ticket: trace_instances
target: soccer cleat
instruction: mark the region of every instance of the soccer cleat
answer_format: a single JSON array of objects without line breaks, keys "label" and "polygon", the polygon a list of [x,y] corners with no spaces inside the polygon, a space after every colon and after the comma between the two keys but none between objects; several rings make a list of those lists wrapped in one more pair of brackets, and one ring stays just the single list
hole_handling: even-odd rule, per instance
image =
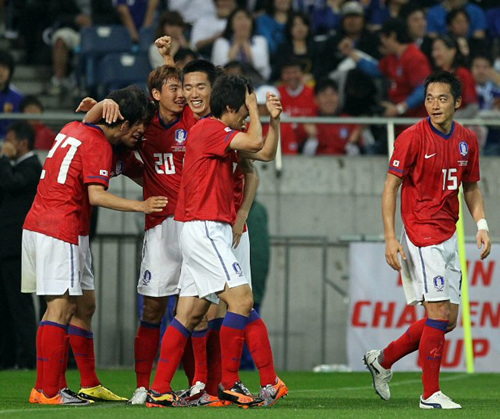
[{"label": "soccer cleat", "polygon": [[145,404],[147,396],[147,391],[145,387],[139,387],[134,391],[133,395],[129,400],[126,404],[137,405]]},{"label": "soccer cleat", "polygon": [[153,390],[149,390],[147,393],[146,402],[146,407],[168,407],[179,406],[179,399],[177,395],[173,392],[159,393]]},{"label": "soccer cleat", "polygon": [[90,401],[79,398],[75,393],[67,388],[60,390],[56,395],[50,398],[46,396],[43,392],[40,392],[40,395],[38,403],[40,404],[53,405],[79,406],[87,406],[92,405]]},{"label": "soccer cleat", "polygon": [[128,399],[117,395],[102,385],[97,386],[88,388],[81,388],[77,395],[78,397],[86,400],[101,401],[115,401],[113,402],[122,401],[127,401]]},{"label": "soccer cleat", "polygon": [[236,404],[244,408],[261,406],[265,403],[261,398],[253,396],[251,393],[241,381],[237,381],[231,389],[225,390],[221,383],[219,387],[218,393],[219,399],[231,402]]},{"label": "soccer cleat", "polygon": [[263,406],[271,406],[275,404],[280,398],[285,397],[288,393],[288,389],[284,382],[277,376],[275,385],[269,384],[260,388],[259,397],[264,401]]},{"label": "soccer cleat", "polygon": [[365,364],[367,368],[370,372],[372,376],[373,383],[373,387],[378,395],[384,400],[389,400],[391,395],[390,394],[389,382],[391,381],[393,374],[391,369],[386,369],[381,366],[378,360],[378,358],[381,352],[380,350],[371,350],[366,353],[363,358]]},{"label": "soccer cleat", "polygon": [[29,398],[29,402],[34,404],[39,403],[41,392],[42,394],[41,390],[35,389],[37,388],[32,388]]},{"label": "soccer cleat", "polygon": [[419,407],[422,409],[461,409],[462,406],[452,401],[448,396],[444,395],[441,391],[437,391],[428,398],[424,400],[421,395]]}]

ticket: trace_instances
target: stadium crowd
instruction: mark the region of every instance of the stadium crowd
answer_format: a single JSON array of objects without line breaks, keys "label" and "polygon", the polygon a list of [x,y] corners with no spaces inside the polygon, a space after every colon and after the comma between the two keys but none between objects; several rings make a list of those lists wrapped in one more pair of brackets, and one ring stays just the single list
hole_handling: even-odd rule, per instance
[{"label": "stadium crowd", "polygon": [[[250,76],[255,85],[273,85],[279,87],[285,116],[426,116],[423,104],[423,80],[433,70],[442,69],[454,71],[464,84],[466,95],[458,117],[491,117],[499,113],[500,43],[500,9],[494,1],[437,0],[361,0],[357,1],[329,0],[216,0],[212,1],[148,0],[127,1],[123,0],[4,1],[6,20],[6,37],[14,38],[25,50],[26,63],[52,63],[52,78],[46,92],[55,96],[74,91],[82,97],[86,94],[105,97],[110,86],[100,89],[87,60],[96,61],[82,53],[81,39],[86,30],[104,25],[123,25],[130,36],[130,53],[150,62],[149,70],[161,64],[161,58],[153,44],[154,39],[166,34],[172,37],[174,60],[180,68],[195,58],[207,59],[236,73]],[[374,126],[355,126],[346,124],[321,126],[295,125],[288,131],[290,147],[284,147],[284,154],[377,154],[386,152],[385,129]],[[484,154],[499,154],[500,140],[498,130],[475,127]],[[334,81],[331,110],[326,111],[319,101],[316,85],[323,86],[327,78]],[[144,80],[143,74],[137,74],[137,81]]]}]

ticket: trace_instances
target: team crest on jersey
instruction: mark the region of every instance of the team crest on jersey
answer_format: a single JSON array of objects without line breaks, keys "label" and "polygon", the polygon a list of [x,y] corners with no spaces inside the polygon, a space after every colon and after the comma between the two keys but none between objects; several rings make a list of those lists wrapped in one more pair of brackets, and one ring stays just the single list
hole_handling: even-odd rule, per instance
[{"label": "team crest on jersey", "polygon": [[177,129],[175,132],[175,141],[180,145],[184,143],[186,141],[187,137],[187,131],[183,129]]},{"label": "team crest on jersey", "polygon": [[340,130],[340,137],[343,139],[347,138],[349,133],[348,128],[344,127],[343,126]]},{"label": "team crest on jersey", "polygon": [[393,166],[395,167],[399,167],[400,163],[400,161],[398,160],[394,160],[393,162]]},{"label": "team crest on jersey", "polygon": [[444,277],[442,276],[437,276],[433,278],[434,288],[435,286],[436,291],[440,292],[443,291],[445,283]]},{"label": "team crest on jersey", "polygon": [[239,277],[243,276],[243,272],[241,267],[239,263],[238,262],[234,262],[232,266],[235,272]]},{"label": "team crest on jersey", "polygon": [[150,283],[152,275],[150,271],[149,270],[145,270],[143,276],[142,280],[142,284],[146,286]]},{"label": "team crest on jersey", "polygon": [[465,157],[469,152],[469,147],[467,143],[462,141],[462,142],[459,143],[459,151],[461,155]]}]

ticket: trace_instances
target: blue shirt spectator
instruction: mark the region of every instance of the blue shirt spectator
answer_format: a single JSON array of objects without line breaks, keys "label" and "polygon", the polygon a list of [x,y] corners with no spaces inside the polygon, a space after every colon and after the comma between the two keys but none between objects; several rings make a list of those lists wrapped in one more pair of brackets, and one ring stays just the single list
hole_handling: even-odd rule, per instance
[{"label": "blue shirt spectator", "polygon": [[[24,95],[17,90],[11,83],[14,70],[14,59],[6,50],[0,50],[0,113],[16,113],[21,111],[21,103],[24,97]],[[6,136],[7,126],[13,121],[1,119],[0,122],[0,139],[2,139]]]},{"label": "blue shirt spectator", "polygon": [[286,40],[285,35],[285,26],[289,16],[293,9],[291,0],[274,0],[269,2],[266,14],[260,16],[256,18],[256,34],[264,36],[266,38],[271,54],[276,53],[278,46]]},{"label": "blue shirt spectator", "polygon": [[[443,3],[430,8],[427,14],[428,26],[427,30],[430,35],[436,35],[447,33],[446,16],[447,14],[452,8],[448,6],[449,0],[444,0]],[[486,14],[482,8],[474,4],[466,2],[460,6],[465,9],[470,19],[469,37],[473,37],[480,38],[484,37],[488,27],[487,25]]]},{"label": "blue shirt spectator", "polygon": [[139,30],[143,27],[149,27],[154,23],[155,15],[159,4],[159,0],[113,0],[113,4],[116,8],[118,14],[124,26],[126,26],[130,33],[132,39],[135,43],[139,41]]}]

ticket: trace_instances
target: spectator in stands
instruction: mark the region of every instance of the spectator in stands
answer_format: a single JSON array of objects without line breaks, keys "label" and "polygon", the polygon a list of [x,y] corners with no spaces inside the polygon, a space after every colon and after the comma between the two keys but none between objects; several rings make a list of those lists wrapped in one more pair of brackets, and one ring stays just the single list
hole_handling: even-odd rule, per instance
[{"label": "spectator in stands", "polygon": [[377,37],[366,29],[365,20],[365,13],[362,5],[355,1],[348,1],[342,7],[342,14],[341,29],[334,35],[328,38],[324,44],[321,55],[322,59],[318,69],[316,69],[315,74],[321,77],[326,77],[331,72],[336,70],[338,65],[347,57],[338,46],[345,40],[348,40],[354,44],[356,49],[365,53],[374,58],[379,58],[380,56],[378,49],[378,41]]},{"label": "spectator in stands", "polygon": [[[299,145],[296,138],[295,131],[292,124],[282,122],[280,126],[280,131],[281,153],[289,155],[297,155],[299,150]],[[269,114],[266,104],[266,95],[268,91],[280,98],[280,92],[273,85],[262,85],[256,89],[256,94],[259,113],[260,117],[266,117],[265,120],[268,120]],[[262,123],[263,136],[267,135],[269,124],[267,121]]]},{"label": "spectator in stands", "polygon": [[449,12],[446,17],[446,21],[449,34],[456,40],[461,54],[464,59],[464,64],[468,66],[470,62],[471,57],[482,51],[486,51],[488,48],[488,37],[480,38],[469,37],[470,20],[469,16],[465,8],[460,8],[458,9],[454,9]]},{"label": "spectator in stands", "polygon": [[278,46],[285,41],[285,26],[289,16],[293,10],[292,5],[292,0],[269,0],[266,9],[266,13],[257,17],[256,20],[256,33],[265,37],[269,46],[270,53],[273,54],[277,52]]},{"label": "spectator in stands", "polygon": [[[325,124],[309,124],[307,129],[309,137],[306,142],[303,149],[303,153],[307,155],[358,155],[362,146],[362,135],[363,127],[359,125],[349,124]],[[339,97],[339,92],[337,83],[330,79],[323,79],[317,83],[314,90],[315,94],[315,100],[318,107],[318,116],[330,117],[341,116],[345,117],[350,116],[341,111]]]},{"label": "spectator in stands", "polygon": [[469,36],[476,38],[484,38],[486,33],[487,27],[486,15],[482,8],[466,0],[443,0],[442,2],[428,9],[427,17],[428,21],[428,32],[429,36],[434,37],[439,34],[443,34],[447,32],[446,15],[452,10],[461,8],[465,8],[470,19]]},{"label": "spectator in stands", "polygon": [[[171,12],[166,11],[161,14],[154,38],[155,40],[166,35],[170,36],[171,40],[171,44],[170,49],[172,57],[182,48],[189,48],[189,43],[184,34],[186,27],[186,25],[180,13],[175,11]],[[164,60],[158,51],[158,49],[153,41],[149,48],[149,58],[152,69],[164,64]]]},{"label": "spectator in stands", "polygon": [[225,74],[233,74],[247,77],[251,79],[254,86],[259,86],[263,84],[264,80],[262,76],[250,64],[235,60],[227,63],[223,66]]},{"label": "spectator in stands", "polygon": [[[35,119],[26,121],[31,125],[35,132],[35,141],[34,148],[38,150],[49,150],[52,146],[56,133],[51,129],[40,121]],[[25,97],[21,103],[21,112],[29,114],[42,114],[44,111],[43,105],[33,94]]]},{"label": "spectator in stands", "polygon": [[159,0],[112,0],[122,24],[127,28],[134,43],[138,43],[140,38],[139,32],[141,28],[153,26],[157,11],[158,10]]},{"label": "spectator in stands", "polygon": [[312,24],[312,32],[316,35],[333,35],[339,29],[342,18],[341,7],[345,0],[324,0],[320,1],[315,1],[309,8],[309,12]]},{"label": "spectator in stands", "polygon": [[463,86],[461,107],[455,112],[456,118],[473,118],[477,113],[479,109],[479,104],[477,94],[475,88],[475,83],[472,74],[464,65],[464,60],[460,53],[456,40],[447,35],[440,35],[434,39],[432,51],[433,62],[435,70],[443,70],[453,72],[462,83]]},{"label": "spectator in stands", "polygon": [[[317,116],[317,106],[314,99],[314,91],[312,87],[307,86],[304,82],[304,73],[302,67],[301,62],[293,57],[291,57],[283,63],[281,74],[281,79],[282,83],[279,87],[280,97],[284,113],[289,116]],[[303,125],[293,124],[296,139],[300,150],[307,137],[307,134]]]},{"label": "spectator in stands", "polygon": [[[0,50],[0,112],[6,114],[20,112],[20,104],[24,97],[22,93],[11,83],[15,67],[14,59],[10,53],[4,50]],[[10,124],[11,120],[0,120],[0,140],[4,139],[6,132],[6,127]]]},{"label": "spectator in stands", "polygon": [[302,64],[306,78],[312,82],[314,77],[313,71],[318,68],[318,62],[320,59],[320,49],[317,43],[313,39],[310,20],[306,14],[301,12],[293,12],[288,19],[285,29],[286,41],[278,47],[278,51],[271,60],[272,64],[273,62],[271,80],[275,81],[279,79],[281,72],[281,68],[284,60],[291,56],[297,58]]},{"label": "spectator in stands", "polygon": [[174,60],[176,67],[182,70],[187,63],[194,60],[199,58],[197,53],[191,49],[187,48],[180,48],[174,56]]},{"label": "spectator in stands", "polygon": [[237,4],[235,0],[214,0],[215,5],[215,9],[213,13],[208,13],[200,17],[193,26],[191,33],[191,37],[190,41],[193,48],[199,52],[204,58],[209,59],[212,55],[212,50],[214,42],[221,37],[227,25],[227,20],[231,13],[237,8]]},{"label": "spectator in stands", "polygon": [[384,2],[370,2],[373,3],[379,3],[378,6],[380,7],[372,7],[369,20],[368,27],[373,31],[379,30],[382,26],[388,19],[395,18],[401,18],[400,14],[402,10],[405,6],[409,4],[409,0],[387,0]]},{"label": "spectator in stands", "polygon": [[197,22],[202,18],[209,15],[213,15],[215,12],[215,7],[212,1],[208,0],[168,0],[168,10],[180,12],[183,17],[183,20],[193,27]]},{"label": "spectator in stands", "polygon": [[8,352],[14,352],[17,367],[23,369],[34,369],[36,365],[36,319],[32,295],[21,293],[21,248],[22,228],[25,217],[31,207],[36,191],[42,168],[40,161],[33,151],[34,141],[34,132],[29,123],[22,121],[18,121],[8,126],[6,138],[0,153],[0,190],[3,194],[3,200],[0,205],[0,330],[2,338],[0,340],[0,366],[9,367],[14,366],[3,364],[9,359]]},{"label": "spectator in stands", "polygon": [[401,17],[406,23],[408,28],[408,32],[413,41],[427,57],[430,61],[432,54],[432,40],[434,40],[427,35],[427,19],[425,11],[422,7],[409,4],[403,8],[400,13]]},{"label": "spectator in stands", "polygon": [[423,104],[424,96],[424,80],[431,72],[431,67],[427,58],[412,41],[408,34],[406,23],[399,19],[390,19],[384,23],[380,33],[381,47],[385,56],[379,61],[363,58],[355,49],[353,43],[347,40],[339,46],[345,55],[350,56],[357,64],[360,69],[374,77],[385,76],[390,82],[388,97],[389,101],[384,101],[379,104],[384,107],[383,115],[389,117],[401,115],[414,116],[425,116],[426,112]]},{"label": "spectator in stands", "polygon": [[57,96],[73,88],[75,82],[69,77],[70,69],[70,59],[73,52],[80,44],[80,33],[81,29],[93,25],[115,24],[119,22],[111,4],[110,0],[86,0],[82,1],[74,0],[49,0],[48,5],[49,15],[55,17],[55,21],[52,26],[54,30],[51,37],[52,49],[52,60],[53,74],[48,92],[51,95]]},{"label": "spectator in stands", "polygon": [[232,12],[228,19],[227,24],[222,37],[215,41],[212,52],[212,62],[216,65],[223,66],[230,61],[237,60],[252,66],[260,73],[262,77],[266,80],[270,77],[271,71],[268,45],[266,40],[263,36],[255,35],[255,27],[253,17],[246,9],[238,8]]},{"label": "spectator in stands", "polygon": [[[490,55],[484,53],[476,56],[472,59],[471,71],[474,78],[476,90],[478,96],[480,109],[478,116],[487,119],[500,120],[500,73],[496,71],[493,66],[493,60]],[[500,127],[489,127],[486,136],[486,143],[483,151],[485,155],[500,155]]]}]

